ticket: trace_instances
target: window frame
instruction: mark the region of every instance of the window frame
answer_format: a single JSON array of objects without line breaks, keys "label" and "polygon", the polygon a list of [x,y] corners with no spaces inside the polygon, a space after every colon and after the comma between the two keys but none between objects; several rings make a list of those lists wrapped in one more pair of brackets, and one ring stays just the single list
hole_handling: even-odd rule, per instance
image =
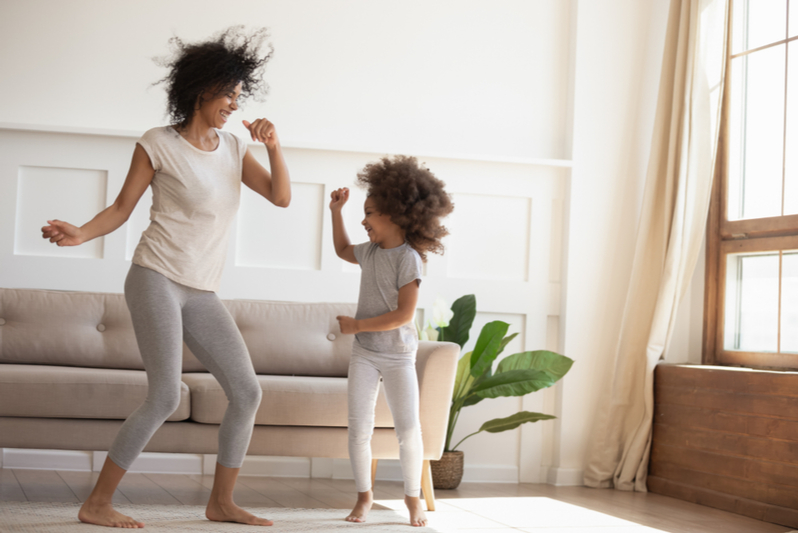
[{"label": "window frame", "polygon": [[[733,1],[729,1],[726,66],[717,153],[707,225],[706,245],[704,316],[702,362],[709,365],[743,366],[753,368],[797,371],[798,367],[798,355],[788,353],[736,351],[724,350],[725,293],[727,261],[727,255],[737,253],[798,250],[798,215],[790,215],[740,220],[728,220],[728,169],[729,135],[731,64],[733,59],[776,46],[785,46],[787,50],[785,61],[784,95],[783,165],[785,174],[788,84],[788,43],[797,40],[797,36],[788,38],[789,10],[789,0],[787,0],[787,37],[782,40],[736,54],[730,54],[732,38]],[[780,317],[777,328],[780,340]],[[779,318],[780,314],[780,292],[779,288]]]}]

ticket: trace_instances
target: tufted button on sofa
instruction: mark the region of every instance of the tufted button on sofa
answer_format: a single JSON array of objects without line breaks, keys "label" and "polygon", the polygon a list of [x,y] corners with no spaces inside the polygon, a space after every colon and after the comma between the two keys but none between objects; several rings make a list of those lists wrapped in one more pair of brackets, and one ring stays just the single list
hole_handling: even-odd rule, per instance
[{"label": "tufted button on sofa", "polygon": [[[147,381],[123,294],[113,294],[0,288],[0,447],[107,451],[122,423],[146,399]],[[347,458],[347,373],[353,336],[340,334],[336,315],[354,315],[355,304],[225,300],[226,305],[239,328],[250,353],[263,393],[248,453],[252,455]],[[180,405],[145,447],[146,452],[217,454],[217,431],[228,402],[223,389],[184,344]],[[416,362],[420,386],[420,411],[427,475],[430,460],[441,458],[459,350],[458,344],[421,341]],[[376,426],[372,446],[374,459],[398,458],[399,452],[391,415],[381,387],[376,409]],[[434,506],[432,488],[427,480],[422,486],[430,509]]]}]

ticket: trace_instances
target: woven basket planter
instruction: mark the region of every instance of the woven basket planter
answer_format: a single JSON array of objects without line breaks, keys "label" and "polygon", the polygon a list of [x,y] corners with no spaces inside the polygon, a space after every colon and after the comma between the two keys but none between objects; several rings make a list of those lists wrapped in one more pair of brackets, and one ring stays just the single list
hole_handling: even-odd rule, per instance
[{"label": "woven basket planter", "polygon": [[463,473],[464,455],[462,451],[447,452],[446,450],[440,460],[431,460],[431,473],[434,489],[456,489],[462,480]]}]

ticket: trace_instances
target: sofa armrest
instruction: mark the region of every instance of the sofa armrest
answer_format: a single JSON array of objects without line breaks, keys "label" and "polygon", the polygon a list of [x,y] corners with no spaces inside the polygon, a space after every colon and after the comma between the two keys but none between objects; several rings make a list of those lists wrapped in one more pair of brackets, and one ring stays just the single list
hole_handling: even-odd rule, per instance
[{"label": "sofa armrest", "polygon": [[420,341],[416,361],[420,392],[420,418],[424,447],[424,460],[440,459],[444,449],[450,408],[460,349],[457,344],[448,342]]}]

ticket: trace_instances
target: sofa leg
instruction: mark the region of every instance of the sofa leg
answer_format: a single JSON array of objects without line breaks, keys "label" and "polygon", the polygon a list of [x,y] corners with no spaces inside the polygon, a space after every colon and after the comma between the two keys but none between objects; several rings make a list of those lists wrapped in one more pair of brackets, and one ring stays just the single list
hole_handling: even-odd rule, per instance
[{"label": "sofa leg", "polygon": [[432,481],[430,460],[424,460],[423,463],[421,486],[428,511],[435,511],[435,499]]},{"label": "sofa leg", "polygon": [[378,459],[374,459],[372,460],[371,471],[371,475],[372,487],[374,488],[378,463]]}]

